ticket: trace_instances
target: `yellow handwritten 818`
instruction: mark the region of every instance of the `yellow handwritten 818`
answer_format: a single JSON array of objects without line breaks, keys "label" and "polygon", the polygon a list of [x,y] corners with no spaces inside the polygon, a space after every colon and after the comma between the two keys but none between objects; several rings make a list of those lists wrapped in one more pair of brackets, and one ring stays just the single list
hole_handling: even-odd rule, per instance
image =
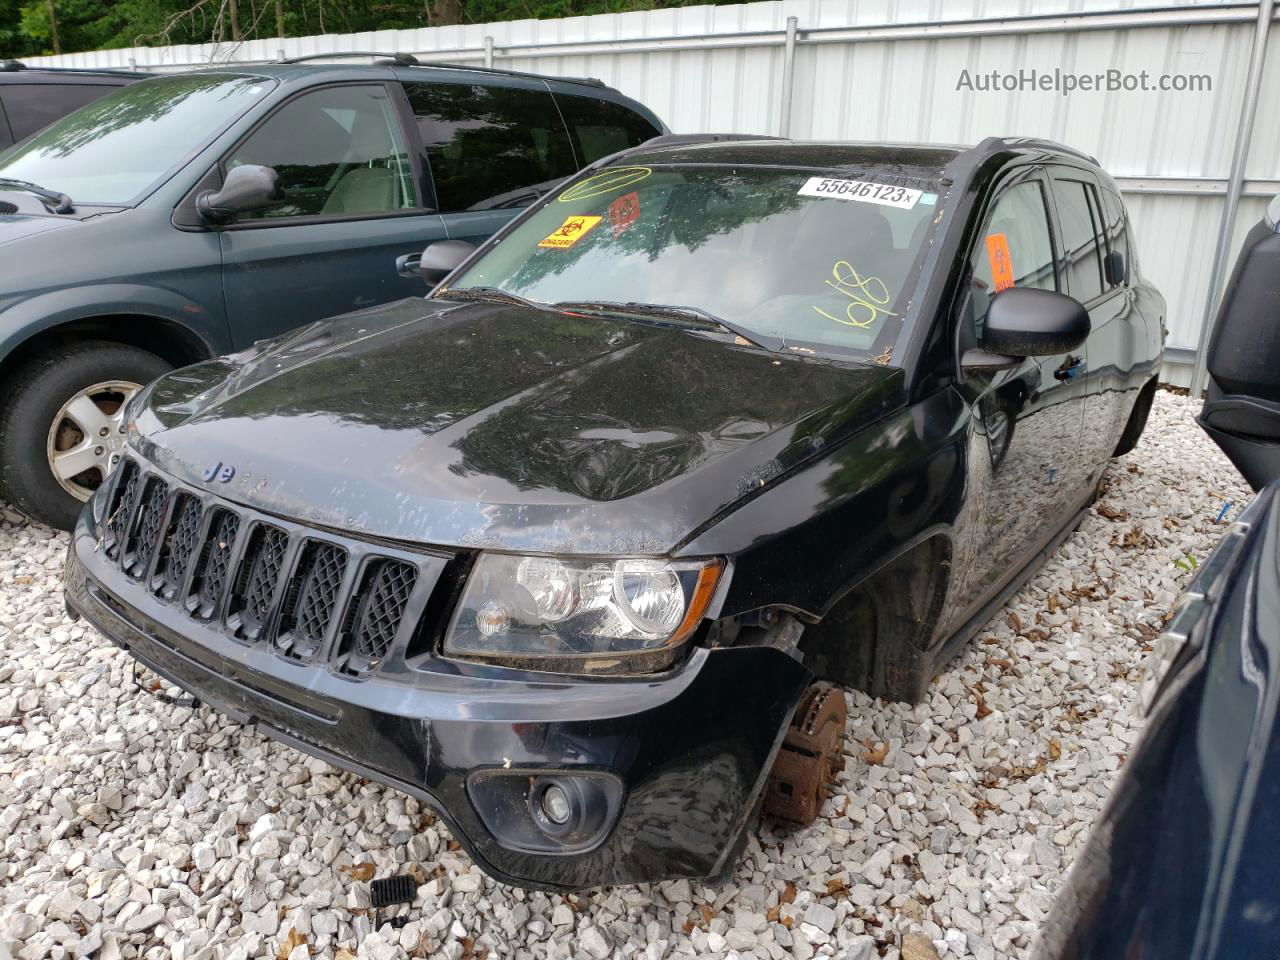
[{"label": "yellow handwritten 818", "polygon": [[885,309],[892,299],[885,283],[877,277],[864,277],[847,261],[841,260],[832,265],[832,278],[823,282],[850,299],[845,308],[845,317],[834,316],[817,306],[812,307],[816,312],[835,322],[863,329],[871,328],[882,316],[895,316],[894,312]]}]

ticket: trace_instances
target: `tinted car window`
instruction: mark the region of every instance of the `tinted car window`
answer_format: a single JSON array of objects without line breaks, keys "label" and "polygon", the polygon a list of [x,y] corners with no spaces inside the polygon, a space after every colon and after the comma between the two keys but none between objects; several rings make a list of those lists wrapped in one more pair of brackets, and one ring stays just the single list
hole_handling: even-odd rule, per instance
[{"label": "tinted car window", "polygon": [[981,329],[991,300],[995,294],[1009,286],[1020,286],[1057,290],[1052,241],[1043,188],[1039,181],[1027,181],[1008,188],[996,200],[972,260],[971,316],[977,330]]},{"label": "tinted car window", "polygon": [[555,98],[571,134],[580,164],[584,166],[602,157],[640,144],[660,134],[660,130],[639,114],[621,105],[596,98],[557,94]]},{"label": "tinted car window", "polygon": [[1124,275],[1112,278],[1115,282],[1109,285],[1113,287],[1122,285],[1127,281],[1130,269],[1130,250],[1128,221],[1125,215],[1123,204],[1119,196],[1113,192],[1104,188],[1102,193],[1105,230],[1109,250],[1122,256],[1124,264]]},{"label": "tinted car window", "polygon": [[244,164],[268,165],[277,171],[284,200],[269,207],[241,215],[238,219],[358,215],[392,211],[415,207],[411,168],[393,105],[382,85],[328,87],[300,96],[284,105],[232,152],[226,163],[228,169]]},{"label": "tinted car window", "polygon": [[14,139],[21,140],[85,105],[113,92],[120,85],[104,84],[6,84],[0,91]]},{"label": "tinted car window", "polygon": [[1100,295],[1104,289],[1099,241],[1099,217],[1095,192],[1092,186],[1082,181],[1055,178],[1054,185],[1062,234],[1063,256],[1066,263],[1067,288],[1071,296],[1085,303]]},{"label": "tinted car window", "polygon": [[267,94],[275,81],[227,74],[184,74],[146,80],[120,88],[44,129],[26,142],[0,153],[0,177],[33,181],[49,189],[64,192],[78,203],[129,203],[151,185]]},{"label": "tinted car window", "polygon": [[577,170],[568,134],[550,93],[526,89],[466,84],[404,83],[427,152],[436,189],[438,208],[443,212],[492,209],[527,205],[540,193]]}]

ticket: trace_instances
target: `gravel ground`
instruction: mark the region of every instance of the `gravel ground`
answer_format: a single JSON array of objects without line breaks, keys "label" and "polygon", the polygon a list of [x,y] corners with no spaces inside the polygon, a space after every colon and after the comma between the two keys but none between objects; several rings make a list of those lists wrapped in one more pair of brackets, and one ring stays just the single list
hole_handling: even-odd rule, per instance
[{"label": "gravel ground", "polygon": [[[1107,494],[1069,541],[936,682],[926,703],[911,709],[850,695],[850,750],[836,795],[813,827],[794,831],[762,823],[730,883],[717,890],[681,881],[562,897],[503,888],[480,874],[437,822],[413,800],[309,759],[203,709],[168,708],[132,688],[129,658],[63,614],[60,583],[65,539],[5,511],[0,526],[0,913],[0,959],[81,956],[237,960],[260,958],[441,956],[446,958],[736,956],[744,960],[834,956],[842,959],[1024,956],[1064,872],[1079,849],[1138,730],[1134,701],[1139,664],[1196,560],[1203,560],[1225,527],[1216,520],[1226,500],[1234,517],[1249,496],[1239,476],[1193,424],[1193,402],[1161,392],[1141,447],[1112,468]],[[409,871],[423,880],[407,927],[370,931],[367,878]]]}]

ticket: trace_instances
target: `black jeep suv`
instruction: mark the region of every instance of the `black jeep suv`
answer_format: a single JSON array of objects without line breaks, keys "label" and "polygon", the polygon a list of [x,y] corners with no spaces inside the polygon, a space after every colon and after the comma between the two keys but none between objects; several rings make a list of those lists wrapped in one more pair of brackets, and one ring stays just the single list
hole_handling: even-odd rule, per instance
[{"label": "black jeep suv", "polygon": [[1129,225],[1113,181],[1087,157],[1046,142],[989,140],[972,149],[662,138],[588,167],[470,255],[456,240],[426,248],[422,270],[456,269],[428,296],[348,315],[159,379],[130,403],[125,462],[80,516],[67,565],[68,604],[143,663],[235,718],[253,718],[267,734],[416,795],[437,808],[483,869],[513,884],[561,887],[718,875],[729,866],[758,806],[801,822],[816,814],[843,735],[843,696],[815,676],[914,701],[950,656],[1078,522],[1112,456],[1132,448],[1143,428],[1162,351],[1163,299],[1133,263]]}]

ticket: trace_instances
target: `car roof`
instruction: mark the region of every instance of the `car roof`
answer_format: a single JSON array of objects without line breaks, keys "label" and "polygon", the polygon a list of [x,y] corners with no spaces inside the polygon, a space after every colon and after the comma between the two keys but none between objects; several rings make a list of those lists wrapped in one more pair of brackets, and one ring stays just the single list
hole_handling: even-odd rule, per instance
[{"label": "car roof", "polygon": [[985,160],[1003,154],[1023,154],[1043,160],[1083,161],[1098,166],[1095,159],[1068,146],[1034,138],[989,138],[976,145],[835,141],[801,141],[759,136],[741,137],[730,134],[680,135],[660,137],[611,158],[609,162],[776,166],[839,172],[882,166],[902,167],[905,175],[920,175],[922,171],[936,171],[938,175],[958,160],[975,166]]},{"label": "car roof", "polygon": [[[542,82],[560,82],[585,86],[598,90],[615,90],[598,79],[589,77],[553,76],[467,64],[413,62],[412,56],[369,53],[324,53],[309,57],[265,63],[225,63],[203,68],[193,72],[222,72],[269,77],[288,82],[311,79],[321,74],[352,75],[385,75],[386,68],[395,68],[401,78],[422,72],[424,78],[434,74],[473,74],[480,78],[510,78]],[[373,58],[372,62],[358,63],[341,62],[348,57]]]},{"label": "car roof", "polygon": [[26,64],[15,60],[2,60],[0,64],[0,83],[84,83],[88,81],[96,83],[121,85],[149,78],[155,74],[147,72],[120,70],[53,67]]}]

